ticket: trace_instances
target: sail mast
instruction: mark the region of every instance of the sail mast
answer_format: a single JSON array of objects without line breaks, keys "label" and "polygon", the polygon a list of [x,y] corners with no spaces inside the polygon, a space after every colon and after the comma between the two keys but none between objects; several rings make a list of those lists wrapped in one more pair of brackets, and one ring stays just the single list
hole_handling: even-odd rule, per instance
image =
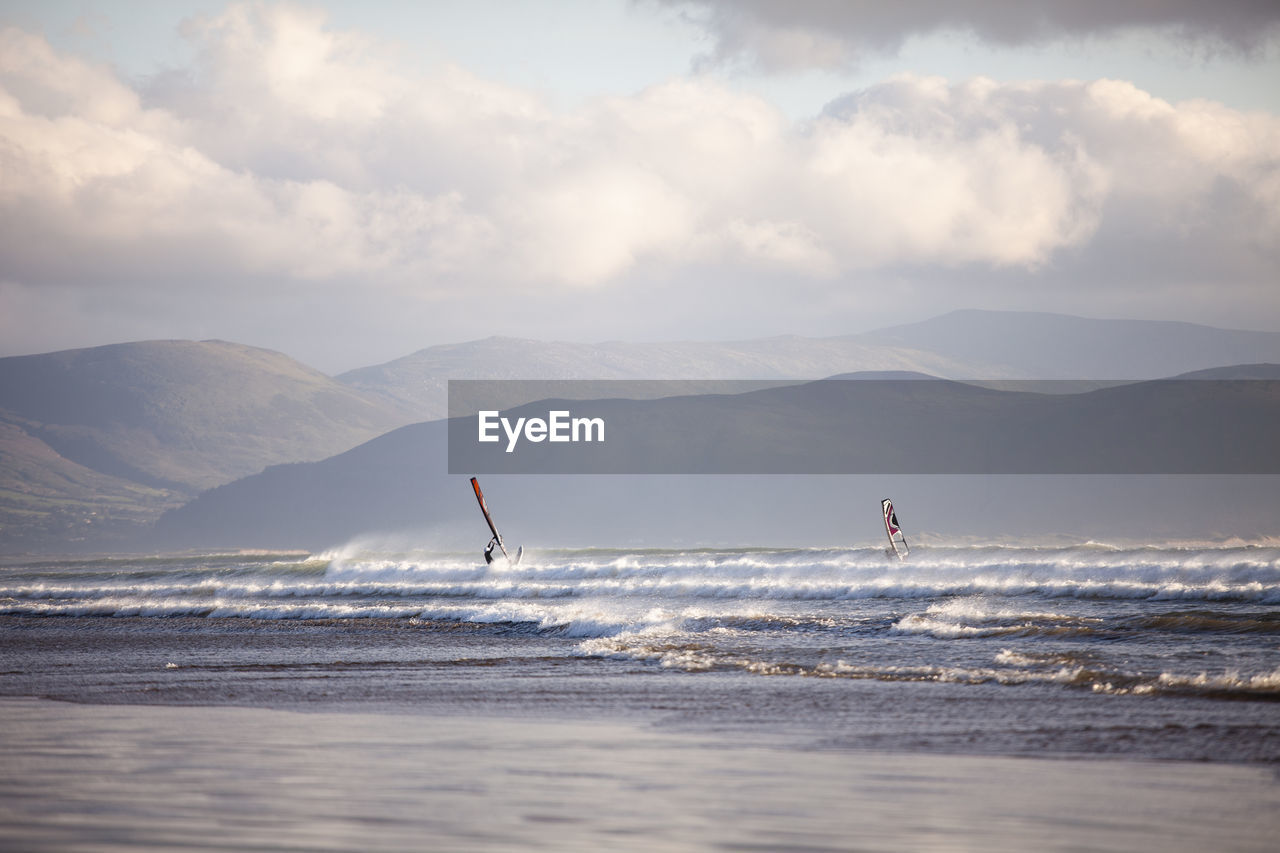
[{"label": "sail mast", "polygon": [[485,519],[493,535],[493,539],[506,558],[510,561],[510,557],[505,548],[502,538],[497,529],[486,503],[482,492],[478,484],[477,478],[472,477],[471,482],[477,499]]}]

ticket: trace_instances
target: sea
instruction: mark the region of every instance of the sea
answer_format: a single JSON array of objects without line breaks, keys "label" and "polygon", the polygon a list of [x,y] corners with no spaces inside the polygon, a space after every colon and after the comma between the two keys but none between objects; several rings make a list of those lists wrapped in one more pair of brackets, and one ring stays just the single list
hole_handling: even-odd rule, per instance
[{"label": "sea", "polygon": [[903,561],[876,545],[848,548],[529,548],[519,563],[369,540],[318,553],[217,553],[6,559],[0,568],[0,850],[256,849],[263,850],[1274,850],[1280,829],[1280,542],[982,544],[966,542],[915,544]]}]

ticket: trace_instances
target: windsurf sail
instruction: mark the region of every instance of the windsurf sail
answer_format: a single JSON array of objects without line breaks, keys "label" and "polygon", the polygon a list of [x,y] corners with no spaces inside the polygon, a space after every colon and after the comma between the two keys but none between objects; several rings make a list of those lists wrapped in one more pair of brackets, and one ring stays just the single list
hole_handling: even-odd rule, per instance
[{"label": "windsurf sail", "polygon": [[885,527],[890,543],[890,549],[886,549],[887,553],[896,554],[899,560],[905,559],[909,555],[909,550],[895,512],[892,501],[888,499],[882,499],[882,509]]},{"label": "windsurf sail", "polygon": [[522,545],[518,550],[514,560],[512,560],[504,545],[502,538],[495,525],[476,477],[471,477],[471,483],[484,517],[492,533],[492,538],[487,545],[484,551],[484,557],[487,565],[494,560],[493,550],[496,546],[511,565],[517,565],[520,561],[523,551]]}]

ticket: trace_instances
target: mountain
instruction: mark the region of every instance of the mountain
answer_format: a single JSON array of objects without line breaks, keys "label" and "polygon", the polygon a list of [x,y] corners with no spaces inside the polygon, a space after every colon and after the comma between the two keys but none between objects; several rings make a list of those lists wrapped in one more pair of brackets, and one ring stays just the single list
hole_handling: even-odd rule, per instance
[{"label": "mountain", "polygon": [[409,419],[386,400],[370,398],[278,353],[220,341],[151,341],[0,359],[0,538],[7,547],[51,537],[71,541],[98,530],[152,521],[163,508],[177,505],[201,491],[259,471],[273,463],[323,459],[405,423]]},{"label": "mountain", "polygon": [[414,527],[427,519],[446,517],[458,506],[443,497],[446,422],[437,421],[404,426],[338,455],[318,462],[276,465],[250,477],[207,491],[191,502],[164,514],[157,524],[157,543],[166,547],[274,547],[283,541],[318,547],[339,543],[358,534]]},{"label": "mountain", "polygon": [[445,417],[447,382],[451,379],[548,380],[735,380],[814,379],[855,371],[911,371],[937,376],[981,375],[996,378],[1012,376],[1000,365],[956,360],[921,349],[861,341],[853,337],[823,338],[786,336],[746,341],[645,343],[609,342],[585,344],[496,337],[460,344],[430,347],[394,361],[341,374],[335,378],[353,388],[382,397],[415,412],[421,420]]},{"label": "mountain", "polygon": [[1173,378],[1180,379],[1213,380],[1280,380],[1280,364],[1269,363],[1246,364],[1192,371]]},{"label": "mountain", "polygon": [[736,380],[816,379],[854,372],[914,372],[953,379],[1155,379],[1206,368],[1251,362],[1280,362],[1280,333],[1226,330],[1186,323],[1091,319],[1054,314],[970,310],[953,312],[927,321],[855,335],[820,338],[787,336],[745,341],[644,343],[610,342],[587,344],[494,337],[473,342],[429,347],[394,361],[337,375],[340,382],[408,409],[423,421],[445,416],[448,379]]},{"label": "mountain", "polygon": [[[411,532],[416,541],[457,548],[485,534],[465,477],[479,472],[508,541],[514,544],[649,544],[740,544],[827,545],[875,536],[857,507],[870,519],[885,494],[910,500],[927,531],[1004,539],[1044,534],[1139,537],[1253,536],[1274,533],[1280,481],[1280,460],[1273,427],[1280,419],[1280,382],[1159,381],[1127,384],[1070,395],[1003,391],[951,381],[887,380],[802,383],[732,395],[703,395],[645,400],[573,401],[574,413],[601,417],[609,425],[605,443],[589,447],[529,445],[530,456],[508,458],[500,445],[475,454],[448,444],[475,433],[475,419],[414,424],[320,463],[280,466],[217,489],[162,517],[156,530],[165,546],[331,547],[360,536]],[[543,401],[510,411],[511,418],[544,413],[561,402]]]},{"label": "mountain", "polygon": [[[1063,376],[1075,380],[1149,378],[1220,368],[1230,360],[1251,364],[1280,362],[1280,334],[1213,329],[1189,324],[1094,320],[1054,315],[957,311],[929,321],[858,335],[826,338],[784,337],[732,342],[623,343],[578,344],[497,338],[425,349],[404,358],[329,378],[278,353],[225,342],[155,341],[0,359],[0,550],[51,549],[127,542],[166,509],[176,508],[198,494],[282,464],[323,461],[406,424],[445,416],[447,380],[463,378],[588,379],[572,397],[654,397],[665,389],[638,383],[601,389],[600,380],[685,379],[682,396],[742,393],[741,379],[755,380],[757,390],[781,382],[862,372],[890,379],[912,373],[955,378],[983,377],[990,390],[1018,390],[1009,380]],[[335,522],[334,531],[373,517],[338,494],[325,499],[350,516]],[[559,394],[545,382],[521,383],[512,406]],[[310,508],[313,517],[331,517],[318,496],[295,494],[280,501]],[[1104,382],[1055,383],[1053,394],[1102,388]],[[249,503],[265,523],[283,508]],[[403,457],[385,475],[393,482],[412,466]],[[632,483],[624,491],[632,505],[648,487]],[[728,451],[727,446],[688,456],[693,463]],[[739,518],[751,518],[755,505],[736,505]],[[652,500],[671,505],[670,493],[651,492]],[[556,498],[571,503],[584,493],[581,488]],[[898,438],[909,436],[910,426],[896,425]]]},{"label": "mountain", "polygon": [[921,350],[954,362],[999,365],[1007,374],[944,374],[952,378],[1105,379],[1153,379],[1216,367],[1263,362],[1280,363],[1280,333],[1220,329],[1191,323],[1116,319],[1090,319],[1049,313],[960,310],[921,322],[887,328],[853,337],[862,344]]},{"label": "mountain", "polygon": [[87,539],[119,539],[136,534],[154,521],[164,510],[180,505],[185,496],[167,489],[154,487],[94,470],[65,458],[20,426],[0,418],[0,552],[30,548],[66,550]]}]

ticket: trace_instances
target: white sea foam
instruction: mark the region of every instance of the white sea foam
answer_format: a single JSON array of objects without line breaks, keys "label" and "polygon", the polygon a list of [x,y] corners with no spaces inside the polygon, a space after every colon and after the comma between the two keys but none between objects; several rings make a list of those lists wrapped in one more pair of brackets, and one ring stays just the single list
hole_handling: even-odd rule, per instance
[{"label": "white sea foam", "polygon": [[[837,605],[862,601],[953,599],[897,618],[894,630],[943,637],[987,636],[1061,624],[1051,611],[1033,607],[1024,612],[967,612],[989,597],[1163,602],[1280,604],[1280,549],[1273,544],[1205,547],[1121,547],[1093,542],[1067,547],[937,546],[916,548],[907,563],[887,562],[880,549],[554,550],[531,552],[520,565],[484,567],[471,554],[420,551],[408,548],[373,550],[359,543],[298,560],[208,559],[184,558],[169,566],[155,561],[70,564],[53,573],[19,567],[0,576],[0,613],[255,615],[259,618],[298,618],[300,613],[342,613],[352,617],[409,614],[469,613],[482,623],[500,612],[514,613],[510,618],[588,635],[636,629],[636,602],[715,602],[723,607],[760,604],[764,614],[782,612],[787,604]],[[514,606],[582,602],[578,610]],[[466,602],[468,607],[450,608],[449,602]]]},{"label": "white sea foam", "polygon": [[926,634],[943,639],[996,636],[1006,634],[1024,634],[1038,632],[1061,632],[1074,625],[1087,630],[1087,622],[1099,620],[1085,620],[1065,614],[1035,610],[1014,609],[994,606],[985,598],[975,596],[954,599],[929,606],[924,612],[908,614],[894,624],[893,631],[906,634]]},{"label": "white sea foam", "polygon": [[[359,591],[481,595],[486,588],[503,595],[653,595],[731,599],[848,600],[871,598],[923,598],[947,595],[1039,595],[1063,597],[1171,600],[1247,600],[1262,603],[1280,603],[1280,551],[1271,549],[1221,549],[1210,551],[1096,548],[1018,549],[975,548],[920,549],[909,564],[887,565],[880,554],[862,551],[642,552],[618,555],[589,552],[562,552],[490,573],[454,559],[389,561],[346,558],[332,562],[326,575]],[[379,580],[383,585],[360,587]]]},{"label": "white sea foam", "polygon": [[1204,674],[1189,675],[1166,673],[1150,676],[1137,673],[1101,670],[1079,663],[1028,658],[1010,654],[1002,655],[995,666],[890,665],[853,663],[843,659],[811,665],[719,653],[707,647],[632,642],[612,637],[583,645],[589,653],[605,657],[658,661],[661,666],[696,673],[713,669],[736,669],[762,676],[791,676],[903,682],[930,682],[948,684],[996,684],[1010,686],[1030,684],[1054,684],[1075,687],[1112,695],[1150,695],[1162,693],[1215,694],[1270,696],[1280,695],[1280,669],[1252,675],[1231,671],[1216,675]]},{"label": "white sea foam", "polygon": [[1203,672],[1192,675],[1161,673],[1158,680],[1161,686],[1171,688],[1192,688],[1198,690],[1224,690],[1237,691],[1280,692],[1280,666],[1271,671],[1252,675],[1243,674],[1237,670],[1230,670],[1215,675]]},{"label": "white sea foam", "polygon": [[996,685],[1057,685],[1101,694],[1221,696],[1269,700],[1280,692],[1273,637],[1280,632],[1280,549],[1273,544],[1199,547],[1124,547],[1097,542],[1068,546],[920,546],[907,562],[888,561],[880,549],[531,549],[519,565],[480,566],[475,554],[359,543],[310,557],[222,555],[70,562],[8,567],[0,574],[0,614],[59,617],[169,617],[272,620],[403,620],[407,623],[451,622],[488,635],[537,636],[565,655],[627,661],[690,673],[735,672],[773,678],[801,677]]}]

